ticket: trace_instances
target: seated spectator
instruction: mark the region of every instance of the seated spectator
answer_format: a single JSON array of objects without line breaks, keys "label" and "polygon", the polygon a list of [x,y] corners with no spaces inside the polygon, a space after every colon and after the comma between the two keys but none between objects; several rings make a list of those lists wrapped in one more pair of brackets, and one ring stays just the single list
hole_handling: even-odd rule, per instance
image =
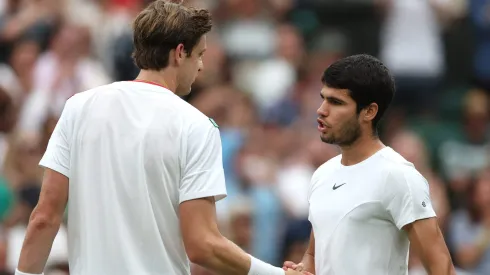
[{"label": "seated spectator", "polygon": [[464,269],[479,275],[487,274],[490,269],[490,168],[479,173],[473,184],[468,187],[468,195],[467,208],[460,210],[454,214],[449,226],[449,243],[454,251],[455,259],[456,263]]},{"label": "seated spectator", "polygon": [[461,139],[448,139],[439,147],[439,159],[444,176],[448,179],[450,190],[454,195],[452,203],[455,207],[460,207],[462,203],[460,199],[465,192],[470,179],[473,174],[490,165],[490,146],[488,133],[490,100],[485,92],[480,90],[471,90],[466,94],[463,106],[463,119],[461,125],[462,131],[462,135]]}]

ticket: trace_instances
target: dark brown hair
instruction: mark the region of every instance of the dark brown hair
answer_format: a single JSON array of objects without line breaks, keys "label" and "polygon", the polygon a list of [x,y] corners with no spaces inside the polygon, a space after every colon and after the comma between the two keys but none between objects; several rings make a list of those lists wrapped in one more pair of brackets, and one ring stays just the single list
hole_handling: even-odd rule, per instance
[{"label": "dark brown hair", "polygon": [[211,14],[205,9],[199,9],[187,7],[167,0],[156,0],[150,4],[137,16],[133,24],[134,36],[133,34],[134,50],[132,56],[135,63],[139,69],[152,70],[161,70],[168,66],[169,60],[169,54],[171,50],[176,48],[179,44],[183,44],[188,57],[191,55],[193,49],[199,41],[201,37],[210,31],[212,27]]}]

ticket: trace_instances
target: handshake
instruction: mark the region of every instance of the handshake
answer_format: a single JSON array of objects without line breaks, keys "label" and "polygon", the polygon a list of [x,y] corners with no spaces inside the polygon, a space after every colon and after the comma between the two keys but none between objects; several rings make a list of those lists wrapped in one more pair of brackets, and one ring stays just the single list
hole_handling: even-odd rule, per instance
[{"label": "handshake", "polygon": [[296,264],[294,264],[296,263],[289,261],[284,262],[282,269],[286,271],[286,275],[315,275],[305,270],[304,271],[304,266],[302,263]]}]

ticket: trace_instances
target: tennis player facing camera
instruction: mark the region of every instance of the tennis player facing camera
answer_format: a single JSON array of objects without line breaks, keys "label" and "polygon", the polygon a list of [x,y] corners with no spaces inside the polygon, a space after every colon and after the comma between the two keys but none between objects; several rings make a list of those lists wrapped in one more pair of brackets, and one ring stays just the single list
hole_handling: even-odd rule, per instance
[{"label": "tennis player facing camera", "polygon": [[220,137],[217,124],[179,97],[190,92],[192,84],[203,67],[202,57],[206,49],[206,35],[213,25],[208,10],[189,8],[178,3],[156,0],[140,13],[134,21],[134,62],[142,70],[135,81],[117,82],[77,94],[68,100],[52,135],[40,165],[46,167],[39,202],[31,216],[21,254],[16,275],[42,274],[55,236],[59,229],[65,209],[68,205],[68,240],[70,275],[189,275],[191,261],[219,274],[268,275],[297,275],[302,273],[273,266],[250,256],[220,234],[217,224],[215,202],[226,196]]},{"label": "tennis player facing camera", "polygon": [[420,257],[429,275],[446,275],[455,274],[451,258],[440,230],[430,199],[428,182],[413,166],[395,151],[381,142],[378,136],[377,125],[391,102],[395,91],[394,81],[389,71],[380,61],[369,55],[353,55],[337,61],[327,68],[322,78],[323,88],[320,93],[322,101],[318,111],[318,128],[322,142],[338,145],[342,153],[319,167],[312,177],[309,195],[309,219],[312,225],[312,229],[309,246],[301,263],[284,262],[284,269],[307,270],[317,275],[404,275],[408,274],[409,245]]}]

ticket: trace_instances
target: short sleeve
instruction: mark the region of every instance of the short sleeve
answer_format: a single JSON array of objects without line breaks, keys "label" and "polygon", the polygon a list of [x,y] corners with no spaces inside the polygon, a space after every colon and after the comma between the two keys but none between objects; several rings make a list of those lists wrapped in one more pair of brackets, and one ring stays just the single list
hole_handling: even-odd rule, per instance
[{"label": "short sleeve", "polygon": [[424,177],[412,167],[403,167],[403,168],[391,170],[387,175],[386,190],[383,191],[384,197],[383,202],[394,223],[396,224],[397,228],[401,229],[406,225],[418,220],[435,217],[436,215],[433,209],[430,197],[429,187],[428,183]]},{"label": "short sleeve", "polygon": [[206,197],[215,197],[216,201],[221,200],[227,196],[222,159],[222,153],[221,140],[218,128],[210,121],[207,123],[200,123],[191,128],[186,138],[187,142],[186,148],[184,153],[185,159],[182,169],[182,177],[179,189],[179,203],[186,201]]},{"label": "short sleeve", "polygon": [[47,148],[39,164],[44,167],[58,172],[69,178],[70,166],[70,140],[72,128],[71,126],[73,118],[71,114],[73,112],[72,108],[72,104],[70,104],[71,99],[66,103],[62,113],[49,140]]}]

